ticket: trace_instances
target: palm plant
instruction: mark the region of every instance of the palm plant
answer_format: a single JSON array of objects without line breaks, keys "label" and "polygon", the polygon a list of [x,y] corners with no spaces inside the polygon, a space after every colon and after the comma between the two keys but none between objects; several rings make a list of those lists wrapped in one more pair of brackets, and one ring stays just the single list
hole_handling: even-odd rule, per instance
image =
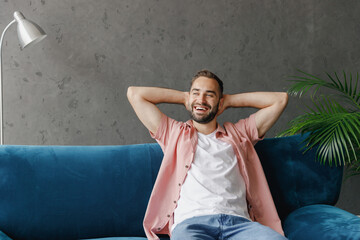
[{"label": "palm plant", "polygon": [[[327,80],[323,79],[300,70],[301,76],[290,76],[293,83],[287,92],[291,95],[300,97],[311,89],[313,90],[311,96],[313,106],[307,106],[306,112],[289,122],[289,128],[280,134],[280,136],[309,133],[305,141],[305,152],[317,146],[316,155],[317,160],[325,164],[327,162],[330,166],[334,165],[348,165],[349,176],[360,174],[360,105],[359,74],[353,78],[352,74],[348,75],[344,72],[341,78],[336,72],[332,75],[327,73]],[[319,88],[325,88],[333,90],[336,94],[318,94]]]}]

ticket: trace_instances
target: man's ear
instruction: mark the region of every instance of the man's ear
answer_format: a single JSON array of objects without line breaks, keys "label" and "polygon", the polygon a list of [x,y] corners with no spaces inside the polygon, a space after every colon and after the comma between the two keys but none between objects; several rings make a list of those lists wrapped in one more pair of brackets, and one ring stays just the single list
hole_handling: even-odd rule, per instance
[{"label": "man's ear", "polygon": [[221,97],[219,101],[218,110],[217,116],[221,115],[225,109],[224,108],[224,97]]},{"label": "man's ear", "polygon": [[185,108],[189,111],[191,111],[190,97],[188,91],[186,94],[185,103],[184,101]]},{"label": "man's ear", "polygon": [[223,95],[220,99],[219,106],[220,109],[222,109],[224,105],[224,98]]},{"label": "man's ear", "polygon": [[191,106],[188,101],[185,106],[188,111],[191,111]]},{"label": "man's ear", "polygon": [[220,107],[222,108],[224,105],[224,96],[221,96],[219,106]]}]

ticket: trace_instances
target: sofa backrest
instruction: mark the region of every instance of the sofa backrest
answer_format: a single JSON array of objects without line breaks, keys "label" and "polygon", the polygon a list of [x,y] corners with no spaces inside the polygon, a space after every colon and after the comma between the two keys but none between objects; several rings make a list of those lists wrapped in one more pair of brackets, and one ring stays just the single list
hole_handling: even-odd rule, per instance
[{"label": "sofa backrest", "polygon": [[304,134],[278,138],[268,138],[256,143],[255,148],[262,163],[263,168],[279,215],[283,221],[289,213],[303,206],[315,204],[322,204],[335,205],[339,196],[342,182],[343,170],[343,166],[335,167],[331,167],[327,164],[324,165],[316,160],[316,148],[309,151],[304,154],[305,149],[302,149],[305,145],[304,141],[308,135]]},{"label": "sofa backrest", "polygon": [[115,236],[145,236],[142,223],[148,201],[163,155],[158,144],[143,144],[141,145],[115,146],[0,146],[0,230],[14,239],[76,239]]}]

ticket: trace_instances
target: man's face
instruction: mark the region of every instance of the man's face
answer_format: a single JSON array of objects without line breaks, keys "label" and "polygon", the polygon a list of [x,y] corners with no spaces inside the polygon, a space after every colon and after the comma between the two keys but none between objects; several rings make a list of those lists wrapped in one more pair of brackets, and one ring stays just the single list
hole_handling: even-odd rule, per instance
[{"label": "man's face", "polygon": [[211,122],[215,118],[217,114],[220,102],[220,93],[219,86],[216,80],[209,78],[201,76],[194,81],[191,87],[190,91],[189,100],[188,105],[189,103],[189,111],[192,119],[197,122],[203,124]]}]

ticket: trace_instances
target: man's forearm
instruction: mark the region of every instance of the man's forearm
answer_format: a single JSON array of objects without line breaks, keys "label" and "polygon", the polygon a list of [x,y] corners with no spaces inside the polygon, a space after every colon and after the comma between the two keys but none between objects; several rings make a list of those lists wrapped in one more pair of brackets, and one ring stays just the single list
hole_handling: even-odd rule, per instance
[{"label": "man's forearm", "polygon": [[186,100],[186,93],[184,92],[172,89],[161,88],[155,87],[129,87],[128,91],[128,95],[131,95],[135,97],[140,97],[145,100],[151,103],[156,104],[165,103],[180,104],[184,104],[185,106]]},{"label": "man's forearm", "polygon": [[233,107],[237,108],[242,107],[250,107],[260,109],[256,112],[255,119],[259,137],[264,136],[267,131],[273,126],[285,108],[287,104],[288,100],[288,94],[285,92],[252,92],[250,93],[244,93],[229,95],[224,96],[224,109]]},{"label": "man's forearm", "polygon": [[287,93],[283,92],[251,92],[247,93],[242,93],[231,95],[226,95],[224,102],[225,108],[230,108],[249,107],[261,109],[264,108],[271,106],[275,104],[279,104],[283,103],[286,104],[287,100]]},{"label": "man's forearm", "polygon": [[141,122],[153,133],[157,132],[160,122],[162,115],[162,113],[156,105],[160,103],[186,104],[186,93],[179,91],[170,89],[151,87],[129,87],[127,92],[127,96],[129,101]]}]

